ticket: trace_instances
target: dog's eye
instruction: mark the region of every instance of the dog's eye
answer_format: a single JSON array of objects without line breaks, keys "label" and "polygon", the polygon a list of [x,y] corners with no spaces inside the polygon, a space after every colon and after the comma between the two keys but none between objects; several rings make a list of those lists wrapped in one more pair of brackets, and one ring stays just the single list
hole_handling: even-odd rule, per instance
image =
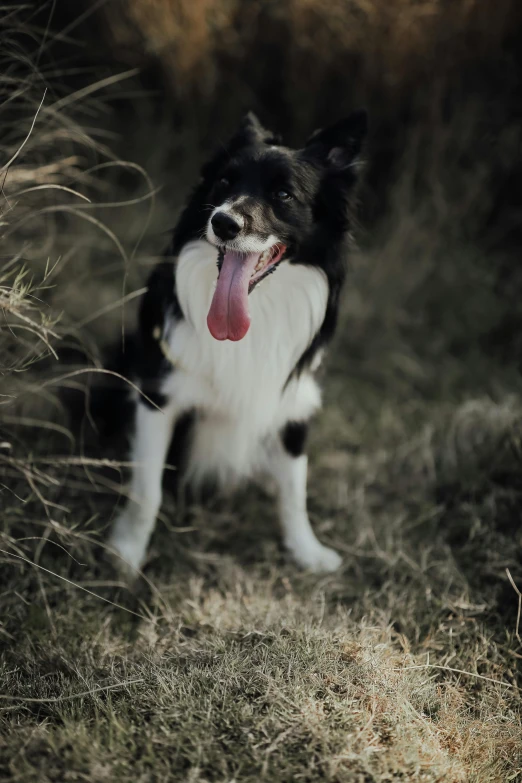
[{"label": "dog's eye", "polygon": [[276,191],[275,195],[279,200],[286,201],[291,200],[292,196],[289,192],[283,189]]},{"label": "dog's eye", "polygon": [[229,178],[223,177],[219,180],[219,184],[223,187],[228,187],[230,184]]}]

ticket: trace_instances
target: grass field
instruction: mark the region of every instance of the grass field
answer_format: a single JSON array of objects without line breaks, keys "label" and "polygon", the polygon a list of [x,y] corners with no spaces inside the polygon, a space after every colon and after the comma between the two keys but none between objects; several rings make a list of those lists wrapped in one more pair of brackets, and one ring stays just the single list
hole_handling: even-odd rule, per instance
[{"label": "grass field", "polygon": [[[484,338],[503,322],[495,269],[505,256],[469,230],[468,211],[480,217],[485,173],[456,172],[454,141],[463,148],[470,129],[448,130],[452,155],[440,134],[437,176],[419,200],[410,167],[394,182],[384,218],[361,225],[337,334],[324,379],[324,408],[311,430],[309,491],[311,518],[321,538],[344,554],[343,569],[325,578],[298,572],[281,549],[272,499],[263,488],[247,486],[236,497],[183,508],[167,493],[144,576],[133,586],[123,583],[104,558],[104,537],[124,490],[125,454],[119,448],[105,450],[72,425],[63,404],[63,390],[84,394],[107,340],[132,324],[140,290],[200,164],[203,150],[189,148],[189,131],[171,132],[168,117],[158,119],[134,78],[104,74],[76,92],[60,87],[60,67],[20,55],[18,15],[4,14],[0,28],[11,45],[2,52],[0,164],[2,171],[0,306],[4,318],[0,332],[0,779],[24,783],[162,781],[240,783],[275,781],[502,783],[522,780],[522,732],[519,689],[522,654],[517,615],[522,578],[522,405],[517,356],[494,351]],[[126,88],[142,113],[131,134],[114,96]]]}]

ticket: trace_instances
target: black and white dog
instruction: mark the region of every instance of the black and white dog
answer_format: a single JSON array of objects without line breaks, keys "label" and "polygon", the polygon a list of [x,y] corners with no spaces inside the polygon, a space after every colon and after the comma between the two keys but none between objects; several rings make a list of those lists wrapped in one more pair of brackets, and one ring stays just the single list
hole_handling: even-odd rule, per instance
[{"label": "black and white dog", "polygon": [[307,458],[304,450],[308,421],[321,404],[320,390],[314,378],[324,347],[334,333],[347,256],[358,171],[358,157],[366,130],[366,113],[360,111],[327,129],[315,132],[302,150],[287,149],[249,113],[232,139],[202,170],[201,178],[176,227],[168,257],[152,273],[140,313],[138,358],[132,372],[145,396],[135,398],[135,429],[132,452],[133,470],[128,502],[113,526],[109,544],[133,570],[142,566],[161,502],[162,474],[175,425],[190,418],[192,426],[184,467],[184,480],[200,482],[209,473],[225,484],[260,473],[272,477],[277,487],[284,543],[300,567],[325,572],[336,570],[342,561],[338,554],[318,541],[308,519],[306,498]]}]

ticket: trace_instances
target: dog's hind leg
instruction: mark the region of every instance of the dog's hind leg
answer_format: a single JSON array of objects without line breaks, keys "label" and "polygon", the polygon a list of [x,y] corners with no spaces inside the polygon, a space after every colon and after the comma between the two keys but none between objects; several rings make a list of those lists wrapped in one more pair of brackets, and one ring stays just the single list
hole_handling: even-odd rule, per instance
[{"label": "dog's hind leg", "polygon": [[307,457],[304,451],[307,429],[307,422],[289,422],[283,429],[279,436],[273,443],[268,453],[268,471],[275,481],[278,489],[279,509],[285,545],[299,566],[317,572],[332,572],[341,565],[341,557],[332,549],[323,545],[314,534],[307,512],[306,490],[307,476]]},{"label": "dog's hind leg", "polygon": [[133,464],[128,499],[124,508],[114,522],[108,542],[108,546],[117,553],[131,570],[138,570],[144,561],[149,540],[153,531],[157,514],[161,505],[162,493],[162,478],[164,466],[174,428],[177,411],[176,406],[169,401],[161,411],[149,406],[140,400],[136,406],[134,435],[131,455]]}]

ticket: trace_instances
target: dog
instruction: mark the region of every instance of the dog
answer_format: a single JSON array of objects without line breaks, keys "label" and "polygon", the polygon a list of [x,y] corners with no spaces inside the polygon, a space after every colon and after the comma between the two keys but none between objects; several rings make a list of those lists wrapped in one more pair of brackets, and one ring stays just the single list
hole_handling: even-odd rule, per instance
[{"label": "dog", "polygon": [[108,544],[132,571],[142,568],[162,497],[162,475],[173,432],[182,429],[186,436],[182,472],[184,481],[198,485],[211,475],[223,486],[259,475],[271,477],[276,486],[284,544],[299,567],[316,572],[333,572],[342,564],[340,555],[316,539],[307,512],[307,472],[306,439],[309,420],[321,405],[321,394],[315,375],[335,328],[350,246],[362,147],[367,128],[366,112],[360,110],[332,126],[315,132],[301,149],[289,149],[250,112],[228,143],[202,168],[200,179],[181,215],[164,260],[153,270],[140,308],[137,351],[131,374],[142,393],[134,397],[133,467],[128,501],[113,524]]}]

